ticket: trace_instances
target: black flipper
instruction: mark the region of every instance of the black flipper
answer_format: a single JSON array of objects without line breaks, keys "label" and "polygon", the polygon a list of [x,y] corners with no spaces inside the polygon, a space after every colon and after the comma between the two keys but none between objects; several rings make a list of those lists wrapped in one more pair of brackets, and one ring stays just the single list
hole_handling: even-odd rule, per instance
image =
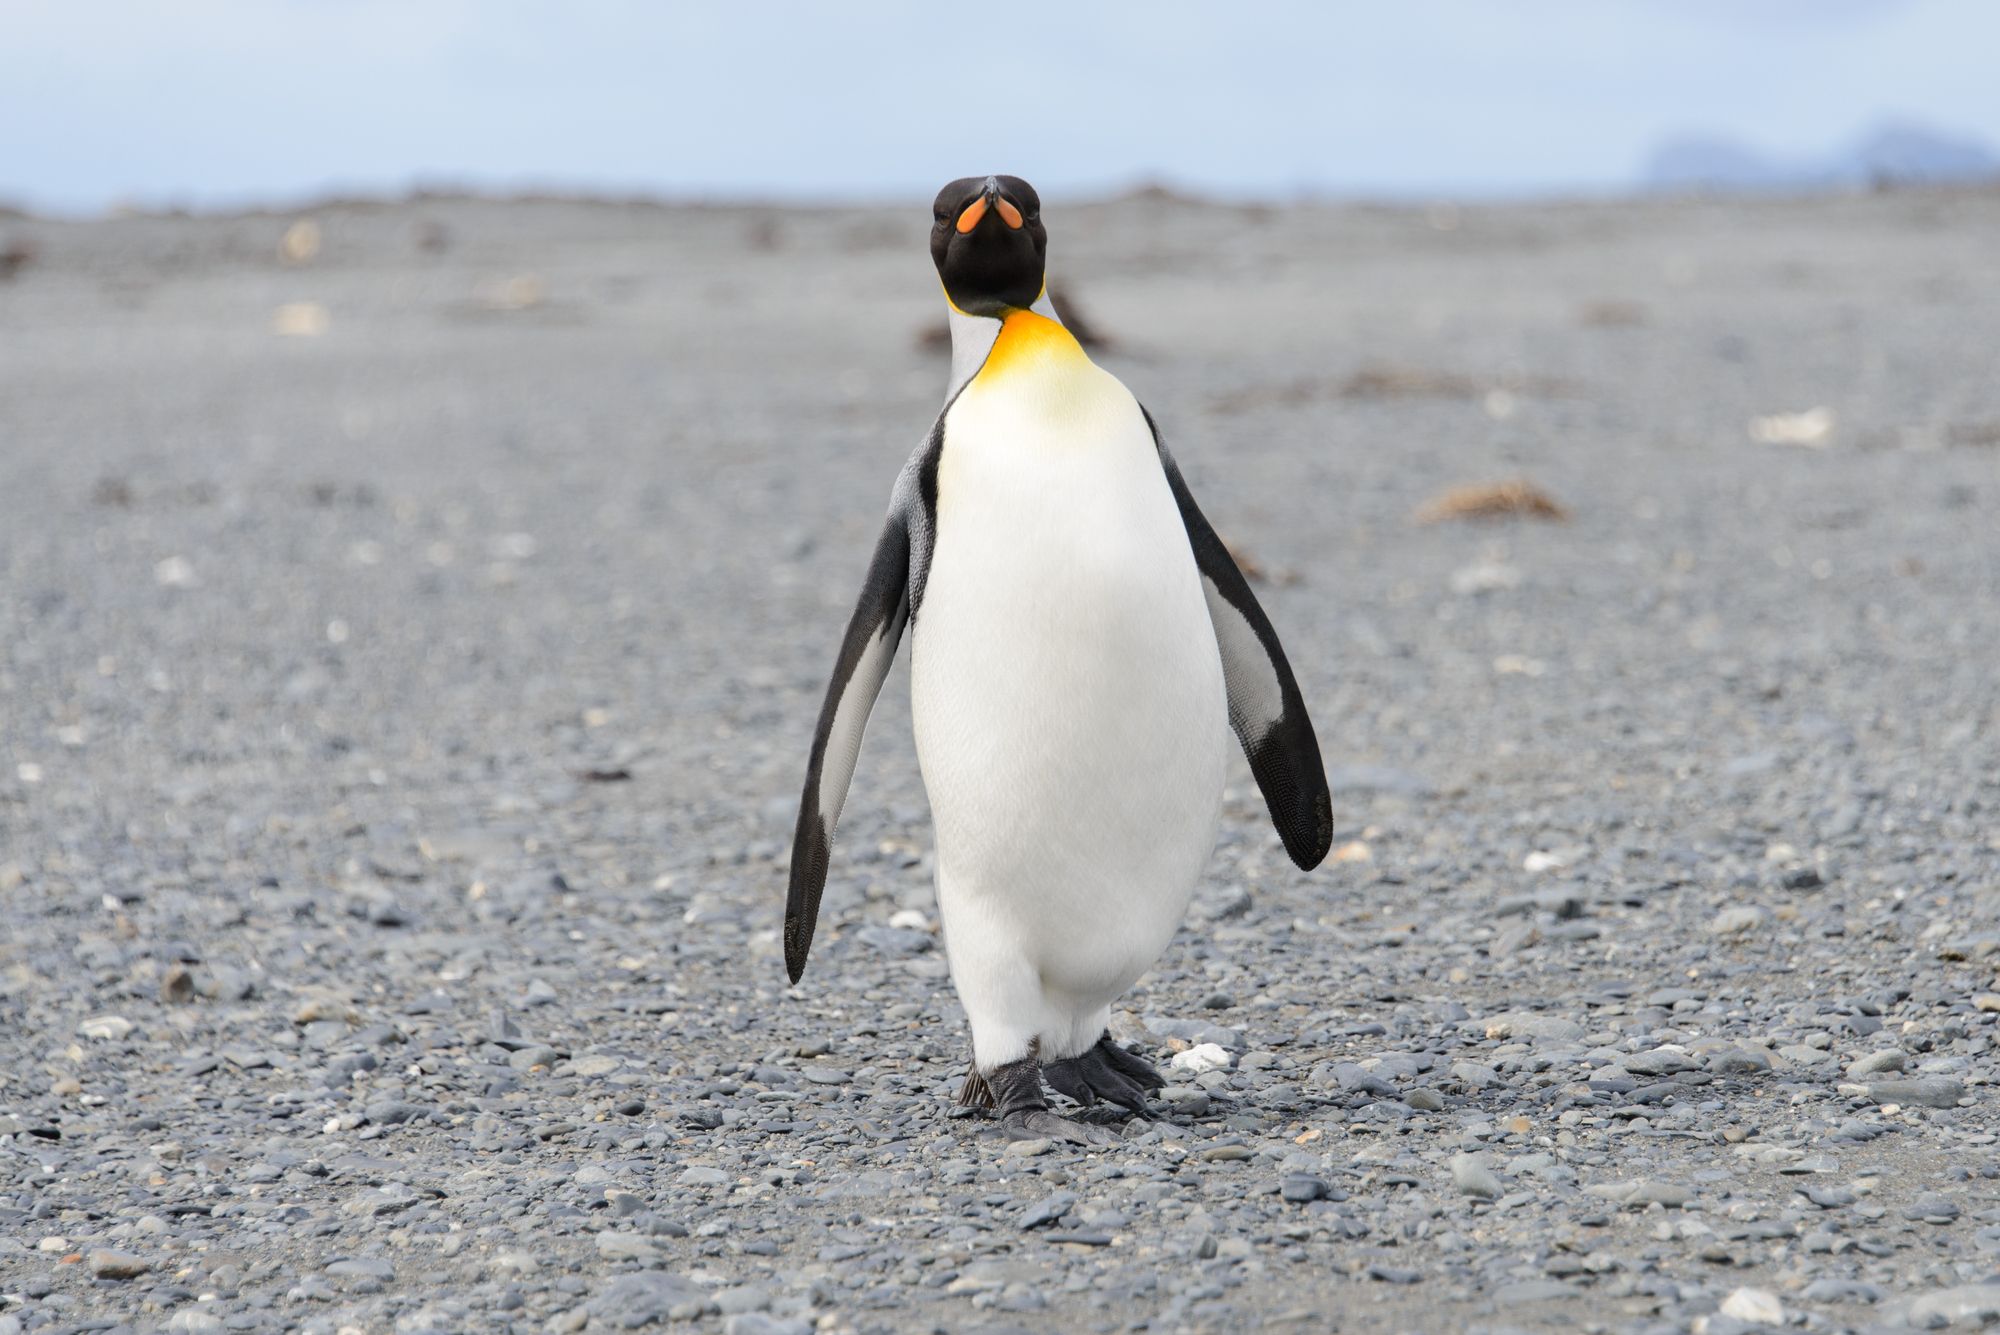
[{"label": "black flipper", "polygon": [[784,935],[786,967],[794,984],[802,975],[813,938],[829,865],[831,838],[847,794],[870,711],[891,668],[909,614],[910,528],[900,490],[879,538],[856,607],[846,631],[817,724],[793,843]]},{"label": "black flipper", "polygon": [[1200,510],[1148,413],[1146,417],[1196,558],[1222,658],[1231,726],[1238,736],[1277,829],[1292,860],[1304,870],[1317,866],[1330,851],[1333,828],[1330,794],[1319,747],[1300,692],[1276,633],[1231,555]]}]

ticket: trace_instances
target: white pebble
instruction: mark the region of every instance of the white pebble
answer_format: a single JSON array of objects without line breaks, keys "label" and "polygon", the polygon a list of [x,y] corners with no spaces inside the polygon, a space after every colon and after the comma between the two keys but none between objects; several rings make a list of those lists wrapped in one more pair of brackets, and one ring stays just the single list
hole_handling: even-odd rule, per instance
[{"label": "white pebble", "polygon": [[1719,1310],[1722,1315],[1743,1321],[1766,1325],[1781,1325],[1785,1320],[1784,1310],[1778,1298],[1768,1291],[1749,1287],[1742,1287],[1735,1290],[1724,1299]]},{"label": "white pebble", "polygon": [[1202,1043],[1175,1055],[1170,1062],[1172,1068],[1197,1075],[1226,1069],[1232,1064],[1228,1052],[1218,1044]]},{"label": "white pebble", "polygon": [[1451,1160],[1450,1168],[1454,1186],[1461,1194],[1489,1200],[1499,1197],[1503,1192],[1503,1185],[1488,1165],[1487,1157],[1483,1154],[1466,1152],[1457,1155]]}]

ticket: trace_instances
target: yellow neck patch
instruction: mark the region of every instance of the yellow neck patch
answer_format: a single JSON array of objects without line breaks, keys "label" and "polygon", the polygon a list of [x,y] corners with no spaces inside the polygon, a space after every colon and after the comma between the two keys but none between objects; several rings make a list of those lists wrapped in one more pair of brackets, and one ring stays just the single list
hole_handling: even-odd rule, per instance
[{"label": "yellow neck patch", "polygon": [[974,380],[980,383],[989,383],[1049,363],[1089,364],[1087,357],[1074,337],[1059,323],[1032,311],[1016,310],[1005,317],[999,334]]}]

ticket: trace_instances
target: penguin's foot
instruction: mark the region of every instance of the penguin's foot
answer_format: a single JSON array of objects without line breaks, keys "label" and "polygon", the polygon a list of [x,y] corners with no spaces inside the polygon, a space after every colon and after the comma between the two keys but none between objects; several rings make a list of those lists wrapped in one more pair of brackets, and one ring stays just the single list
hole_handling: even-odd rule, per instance
[{"label": "penguin's foot", "polygon": [[992,1095],[1003,1132],[1010,1139],[1048,1138],[1091,1148],[1104,1148],[1122,1143],[1119,1135],[1104,1127],[1092,1126],[1056,1115],[1049,1110],[1043,1087],[1042,1067],[1037,1051],[1032,1049],[1027,1056],[985,1072],[977,1072]]},{"label": "penguin's foot", "polygon": [[1001,1128],[1011,1141],[1035,1138],[1059,1140],[1089,1148],[1105,1148],[1122,1144],[1122,1137],[1107,1127],[1091,1125],[1061,1116],[1044,1108],[1015,1111],[1001,1115]]},{"label": "penguin's foot", "polygon": [[1099,1038],[1094,1050],[1102,1055],[1111,1066],[1149,1091],[1156,1091],[1165,1087],[1166,1081],[1152,1064],[1113,1041],[1108,1030]]},{"label": "penguin's foot", "polygon": [[1141,1117],[1150,1116],[1146,1094],[1164,1086],[1164,1081],[1150,1064],[1113,1043],[1107,1031],[1092,1048],[1079,1055],[1044,1065],[1042,1073],[1052,1088],[1087,1108],[1101,1100],[1114,1103]]}]

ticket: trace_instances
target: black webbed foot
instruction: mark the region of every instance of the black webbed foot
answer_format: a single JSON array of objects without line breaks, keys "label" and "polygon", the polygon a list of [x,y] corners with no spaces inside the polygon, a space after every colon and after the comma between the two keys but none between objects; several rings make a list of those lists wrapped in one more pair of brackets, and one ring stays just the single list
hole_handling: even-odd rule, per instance
[{"label": "black webbed foot", "polygon": [[1027,1056],[985,1072],[974,1072],[991,1097],[1003,1131],[1011,1139],[1048,1138],[1090,1148],[1104,1148],[1122,1143],[1120,1136],[1108,1129],[1061,1117],[1049,1110],[1043,1088],[1042,1068],[1036,1051],[1031,1051]]},{"label": "black webbed foot", "polygon": [[1111,1129],[1062,1117],[1045,1108],[1024,1110],[1003,1114],[1001,1118],[1002,1129],[1011,1140],[1036,1138],[1059,1140],[1089,1148],[1105,1148],[1122,1144],[1121,1137]]},{"label": "black webbed foot", "polygon": [[1147,1094],[1165,1083],[1151,1064],[1114,1044],[1107,1032],[1087,1051],[1077,1056],[1046,1064],[1041,1072],[1051,1087],[1086,1108],[1102,1100],[1118,1105],[1141,1117],[1150,1116]]}]

